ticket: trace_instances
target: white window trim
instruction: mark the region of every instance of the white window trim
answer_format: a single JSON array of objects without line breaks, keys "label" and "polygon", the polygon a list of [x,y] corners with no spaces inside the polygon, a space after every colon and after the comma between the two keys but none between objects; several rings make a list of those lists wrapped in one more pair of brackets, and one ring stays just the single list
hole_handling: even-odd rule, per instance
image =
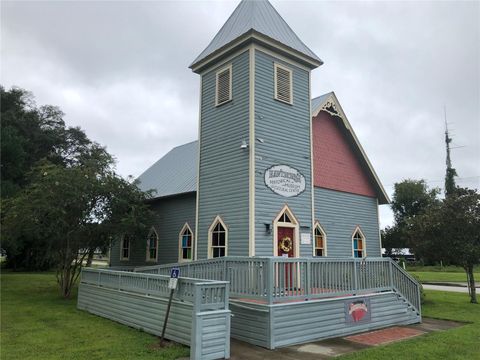
[{"label": "white window trim", "polygon": [[124,257],[123,255],[124,241],[126,235],[124,234],[121,239],[120,244],[120,261],[128,261],[130,256],[131,248],[131,241],[129,241],[128,253],[128,257]]},{"label": "white window trim", "polygon": [[213,231],[217,224],[220,223],[223,227],[225,230],[225,257],[228,256],[228,228],[224,221],[223,220],[218,214],[210,226],[208,230],[208,258],[211,259],[213,258],[212,236]]},{"label": "white window trim", "polygon": [[[317,249],[316,245],[315,230],[318,228],[322,234],[324,239],[323,248],[324,255],[322,256],[321,257],[326,257],[327,255],[327,236],[325,231],[319,221],[316,221],[314,225],[314,232],[313,251],[313,256],[316,257],[320,257],[316,255],[316,249]],[[353,245],[353,241],[352,239],[352,243]],[[353,235],[352,238],[353,240]]]},{"label": "white window trim", "polygon": [[[291,69],[281,64],[274,62],[274,99],[283,103],[290,104],[288,105],[293,105],[293,73]],[[280,68],[288,72],[290,77],[290,102],[288,102],[284,100],[277,97],[277,69]]]},{"label": "white window trim", "polygon": [[[146,261],[149,262],[156,262],[158,261],[159,245],[159,237],[158,233],[154,227],[152,227],[149,232],[147,237],[146,252]],[[150,258],[149,244],[150,236],[153,233],[151,232],[155,233],[156,239],[156,257],[154,258]]]},{"label": "white window trim", "polygon": [[[215,106],[217,107],[225,104],[231,101],[232,101],[232,73],[232,65],[231,63],[227,65],[216,71],[216,75],[215,98]],[[224,72],[225,70],[229,70],[229,98],[228,100],[221,103],[218,102],[218,85],[219,85],[218,81],[220,73]]]},{"label": "white window trim", "polygon": [[[195,245],[194,237],[194,233],[188,223],[187,221],[182,228],[179,233],[178,254],[178,261],[181,262],[190,262],[193,260]],[[192,239],[191,240],[191,251],[192,259],[183,259],[182,252],[183,249],[182,244],[182,240],[183,234],[187,229],[190,231]]]},{"label": "white window trim", "polygon": [[[275,218],[273,222],[274,239],[273,244],[274,247],[273,252],[273,256],[278,256],[278,227],[288,227],[294,229],[294,239],[292,239],[294,243],[294,258],[298,258],[300,255],[300,249],[299,238],[300,240],[299,231],[299,223],[297,219],[291,210],[288,206],[289,205],[285,205]],[[291,221],[290,223],[281,222],[280,219],[285,212],[286,212]]]},{"label": "white window trim", "polygon": [[362,258],[363,258],[367,257],[366,240],[366,238],[363,232],[360,227],[360,226],[357,225],[351,236],[352,256],[353,257],[355,258],[355,254],[354,241],[354,236],[357,232],[357,230],[360,234],[362,238],[363,249],[362,250],[363,254]]}]

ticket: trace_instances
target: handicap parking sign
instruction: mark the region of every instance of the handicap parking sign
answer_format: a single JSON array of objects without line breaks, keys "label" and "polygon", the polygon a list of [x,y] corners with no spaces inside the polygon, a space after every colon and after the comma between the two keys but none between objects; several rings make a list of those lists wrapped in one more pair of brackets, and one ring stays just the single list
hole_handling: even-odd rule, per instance
[{"label": "handicap parking sign", "polygon": [[178,268],[172,268],[170,274],[170,280],[169,278],[168,288],[172,290],[176,289],[178,281],[180,269]]},{"label": "handicap parking sign", "polygon": [[170,277],[173,278],[178,278],[179,276],[180,269],[178,268],[172,268],[170,273]]}]

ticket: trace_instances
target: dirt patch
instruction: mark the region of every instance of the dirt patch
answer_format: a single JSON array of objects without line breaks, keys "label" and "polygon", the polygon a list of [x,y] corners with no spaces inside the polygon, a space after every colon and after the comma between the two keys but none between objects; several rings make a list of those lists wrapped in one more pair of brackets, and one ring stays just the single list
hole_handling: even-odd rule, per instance
[{"label": "dirt patch", "polygon": [[159,338],[158,341],[149,345],[148,348],[151,350],[158,350],[167,348],[175,346],[180,344],[173,341],[165,340],[164,340],[161,342]]}]

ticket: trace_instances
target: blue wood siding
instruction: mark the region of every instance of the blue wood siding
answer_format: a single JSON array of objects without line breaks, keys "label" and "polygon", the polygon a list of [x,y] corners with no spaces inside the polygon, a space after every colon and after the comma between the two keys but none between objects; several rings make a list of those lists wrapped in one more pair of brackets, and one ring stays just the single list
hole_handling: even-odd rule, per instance
[{"label": "blue wood siding", "polygon": [[[273,229],[271,234],[267,234],[265,224],[272,224],[273,220],[286,203],[300,222],[300,233],[311,233],[312,220],[311,201],[311,161],[310,138],[310,125],[309,72],[303,69],[281,61],[257,49],[255,57],[255,137],[262,139],[264,143],[257,141],[255,147],[255,256],[274,256],[273,241]],[[300,196],[287,198],[274,193],[265,185],[264,174],[266,169],[277,164],[286,164],[299,170],[304,176],[306,181],[306,189]],[[274,99],[274,62],[282,64],[293,71],[293,105],[287,104]],[[300,245],[300,256],[312,256],[312,245]]]},{"label": "blue wood siding", "polygon": [[[82,272],[82,280],[79,286],[77,308],[158,336],[162,334],[163,323],[169,302],[167,292],[158,289],[166,289],[167,277],[160,279],[156,276],[137,274],[126,281],[120,281],[128,277],[133,273],[101,271],[93,274],[93,280],[89,277],[86,281]],[[228,308],[228,285],[224,284],[219,287],[209,288],[213,283],[202,286],[180,278],[177,291],[172,302],[165,337],[171,340],[190,346],[190,359],[201,360],[230,358],[230,320],[231,314]],[[224,296],[219,304],[205,303],[202,293],[212,291],[221,298],[222,288]],[[194,295],[192,300],[191,295],[192,288]]]},{"label": "blue wood siding", "polygon": [[215,102],[216,70],[227,64],[214,68],[202,75],[201,121],[200,138],[200,173],[198,194],[199,198],[198,229],[198,248],[197,259],[205,259],[208,255],[208,230],[217,215],[221,216],[228,228],[228,255],[237,256],[248,256],[249,174],[249,149],[241,149],[242,140],[249,141],[249,57],[248,50],[232,59],[232,101],[216,107]]},{"label": "blue wood siding", "polygon": [[[85,284],[81,284],[78,295],[78,308],[89,312],[156,335],[161,335],[162,327],[168,302],[167,298],[161,298],[108,289]],[[179,301],[173,301],[172,307],[166,332],[167,338],[186,345],[190,345],[193,306],[192,304]]]},{"label": "blue wood siding", "polygon": [[270,320],[269,313],[265,306],[252,303],[246,303],[230,301],[230,309],[233,315],[231,321],[231,337],[255,345],[269,348],[270,330]]},{"label": "blue wood siding", "polygon": [[365,196],[321,188],[315,187],[314,193],[315,207],[315,219],[320,222],[327,236],[327,256],[332,257],[352,257],[352,234],[358,224],[366,238],[366,255],[369,257],[381,257],[381,252],[379,234],[377,199]]},{"label": "blue wood siding", "polygon": [[392,292],[375,295],[364,296],[370,299],[371,320],[365,323],[357,324],[346,323],[345,316],[344,301],[349,298],[333,299],[270,305],[243,303],[236,304],[232,301],[230,308],[233,315],[231,326],[231,337],[270,349],[348,335],[395,325],[403,325],[421,322],[421,317],[411,308],[402,296]]},{"label": "blue wood siding", "polygon": [[420,316],[410,308],[403,298],[393,292],[379,295],[365,296],[370,299],[371,320],[367,323],[357,324],[346,323],[345,318],[344,299],[335,299],[325,302],[319,301],[293,303],[271,307],[272,331],[271,335],[272,347],[276,348],[286,346],[335,337],[343,336],[399,324],[404,325],[420,322]]},{"label": "blue wood siding", "polygon": [[[163,198],[152,203],[152,210],[155,211],[155,219],[153,225],[158,234],[159,238],[158,263],[161,264],[178,262],[179,234],[185,223],[188,223],[195,235],[195,219],[196,197],[195,193],[186,194]],[[147,239],[135,239],[131,245],[130,256],[129,261],[120,261],[120,241],[117,241],[112,247],[110,255],[110,262],[111,266],[133,266],[152,265],[156,263],[152,262],[146,262],[146,253]]]}]

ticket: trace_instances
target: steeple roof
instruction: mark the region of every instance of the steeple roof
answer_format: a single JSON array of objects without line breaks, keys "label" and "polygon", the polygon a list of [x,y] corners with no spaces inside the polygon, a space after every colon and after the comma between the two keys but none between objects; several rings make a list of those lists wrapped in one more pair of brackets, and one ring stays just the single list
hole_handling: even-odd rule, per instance
[{"label": "steeple roof", "polygon": [[242,0],[223,26],[210,43],[194,61],[189,67],[193,69],[206,59],[213,56],[229,45],[233,45],[235,41],[243,38],[248,39],[250,35],[259,34],[265,36],[265,41],[273,40],[274,44],[280,44],[285,46],[294,53],[299,53],[318,66],[323,63],[317,55],[304,44],[269,2],[268,0]]}]

